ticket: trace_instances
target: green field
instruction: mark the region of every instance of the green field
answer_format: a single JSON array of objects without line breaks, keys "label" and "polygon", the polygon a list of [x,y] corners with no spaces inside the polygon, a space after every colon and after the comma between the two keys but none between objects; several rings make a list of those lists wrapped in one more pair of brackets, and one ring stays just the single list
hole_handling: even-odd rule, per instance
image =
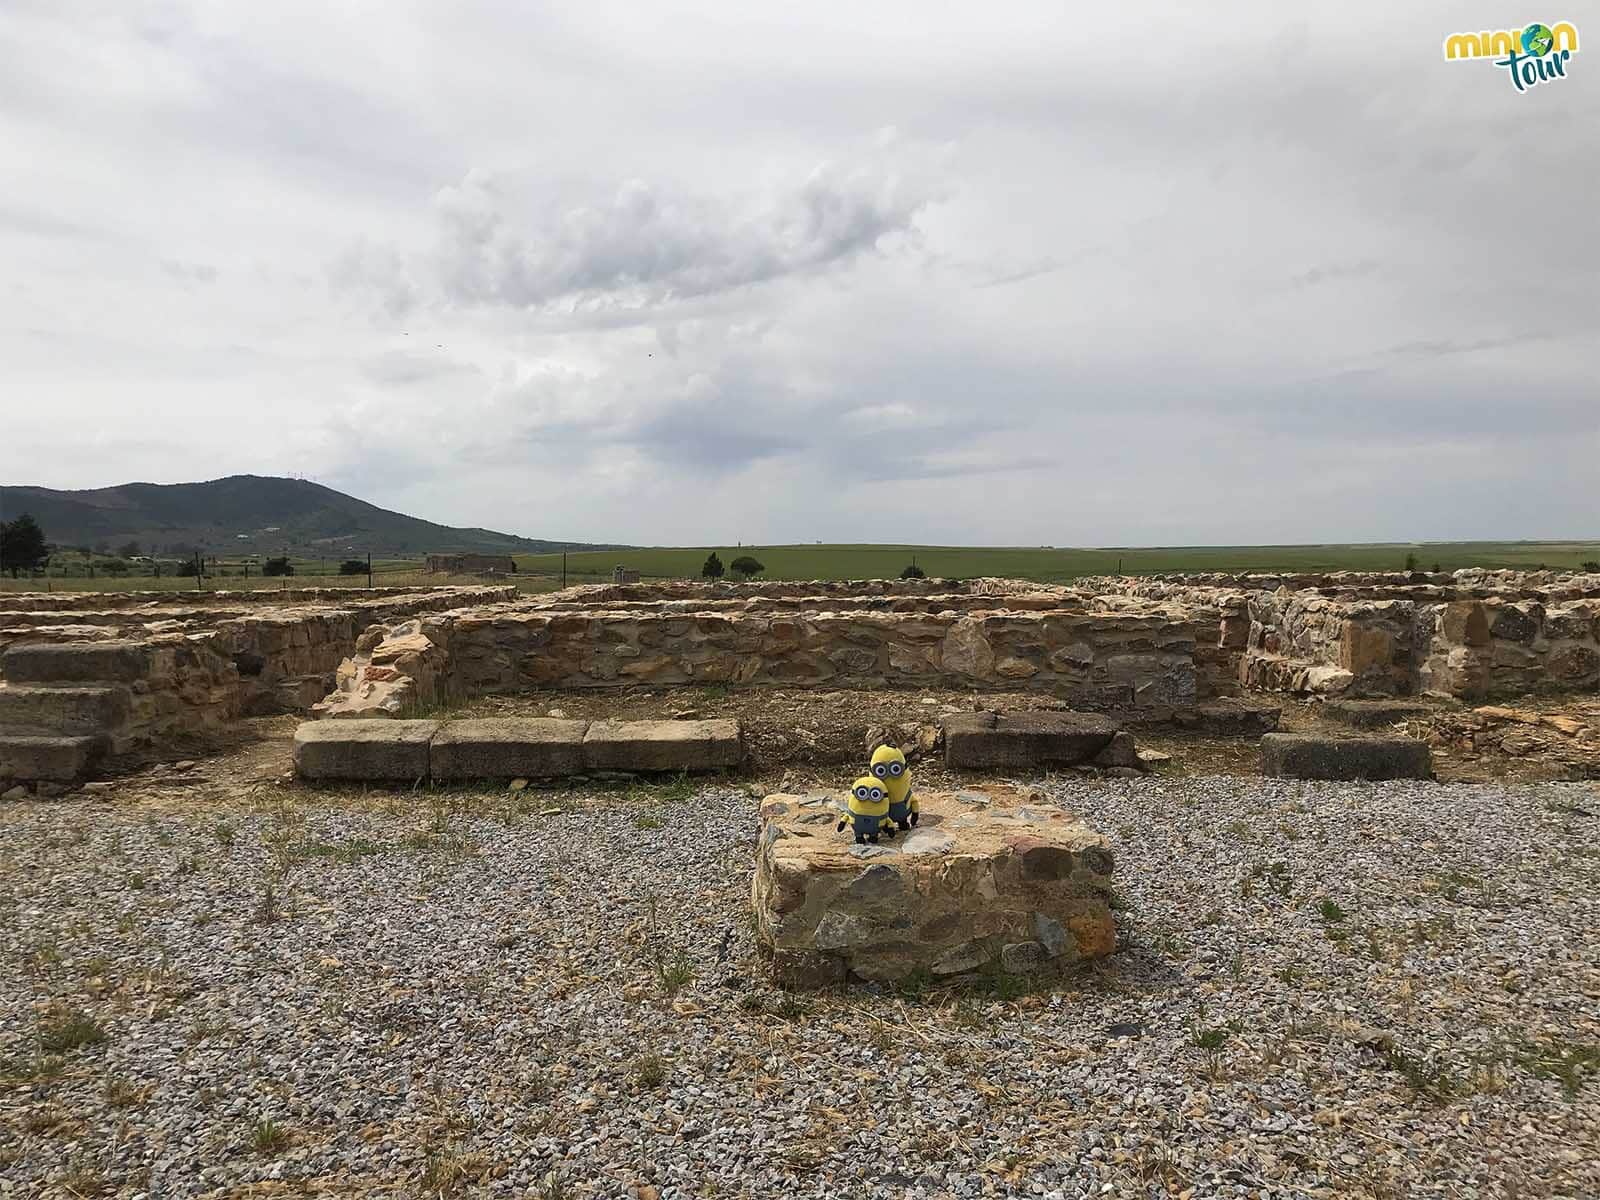
[{"label": "green field", "polygon": [[[1263,571],[1402,570],[1411,554],[1421,570],[1487,567],[1574,569],[1587,561],[1600,561],[1600,541],[1578,542],[1510,542],[1071,549],[1040,547],[953,547],[831,544],[748,547],[648,548],[633,550],[571,553],[566,556],[566,581],[571,584],[608,580],[616,564],[639,570],[646,579],[696,578],[708,553],[715,548],[725,566],[741,555],[752,555],[766,567],[761,578],[779,580],[894,578],[913,561],[931,577],[970,578],[992,575],[1061,583],[1084,575],[1216,571]],[[135,573],[112,576],[99,567],[91,579],[82,559],[60,561],[39,578],[0,579],[0,591],[55,590],[197,590],[194,578]],[[297,559],[293,578],[261,578],[259,568],[224,560],[202,582],[205,590],[307,586],[366,586],[367,575],[340,576],[337,560]],[[374,584],[385,586],[482,582],[480,578],[443,577],[422,572],[420,559],[374,559]],[[526,592],[548,591],[560,586],[563,566],[561,554],[516,555],[519,574],[509,580]]]},{"label": "green field", "polygon": [[[782,580],[893,578],[913,561],[931,577],[969,578],[992,575],[1061,583],[1083,575],[1215,571],[1402,570],[1408,554],[1415,555],[1419,569],[1481,567],[1576,568],[1585,560],[1600,560],[1600,542],[1521,542],[1074,549],[1023,547],[980,548],[870,545],[799,545],[760,547],[667,548],[568,554],[566,567],[569,583],[609,579],[612,568],[619,563],[638,570],[646,577],[694,578],[712,548],[726,565],[739,555],[750,554],[767,568],[762,578]],[[516,556],[521,572],[560,575],[561,554]]]}]

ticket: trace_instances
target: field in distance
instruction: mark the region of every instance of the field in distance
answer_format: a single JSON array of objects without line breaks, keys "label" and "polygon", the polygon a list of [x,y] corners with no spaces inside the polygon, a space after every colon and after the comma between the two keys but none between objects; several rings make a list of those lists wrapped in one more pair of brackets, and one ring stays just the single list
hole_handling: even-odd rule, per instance
[{"label": "field in distance", "polygon": [[[741,555],[753,556],[766,568],[761,578],[781,580],[895,578],[913,562],[930,577],[972,578],[989,575],[1061,583],[1084,575],[1219,571],[1265,571],[1306,572],[1345,570],[1396,571],[1406,568],[1409,554],[1419,570],[1489,567],[1577,569],[1583,561],[1600,560],[1600,542],[1455,543],[1071,549],[1044,547],[953,547],[831,544],[746,547],[654,548],[567,554],[568,583],[609,579],[613,567],[620,564],[640,571],[644,577],[697,577],[707,555],[715,549],[726,568]],[[561,554],[516,555],[517,566],[523,573],[560,576]]]},{"label": "field in distance", "polygon": [[[697,578],[707,555],[715,549],[732,579],[731,562],[745,554],[756,558],[765,569],[760,577],[775,580],[896,578],[913,562],[930,577],[968,578],[994,576],[1063,583],[1084,575],[1219,571],[1306,572],[1345,570],[1397,571],[1407,568],[1409,555],[1420,570],[1484,567],[1577,569],[1585,562],[1600,561],[1600,542],[1506,542],[1069,549],[1046,547],[957,547],[823,544],[750,547],[649,548],[568,553],[565,574],[568,585],[609,580],[615,565],[639,570],[645,579]],[[120,573],[106,570],[106,559],[85,560],[75,557],[58,559],[43,575],[30,579],[0,578],[0,591],[85,590],[197,590],[194,577],[173,575],[169,566],[159,578],[139,563],[119,563]],[[294,576],[261,578],[259,565],[225,558],[207,561],[204,590],[367,585],[367,574],[341,575],[335,559],[293,559]],[[431,575],[422,570],[422,559],[373,558],[373,582],[381,587],[481,583],[488,577]],[[528,592],[549,591],[561,586],[562,554],[516,555],[518,575],[498,578]]]}]

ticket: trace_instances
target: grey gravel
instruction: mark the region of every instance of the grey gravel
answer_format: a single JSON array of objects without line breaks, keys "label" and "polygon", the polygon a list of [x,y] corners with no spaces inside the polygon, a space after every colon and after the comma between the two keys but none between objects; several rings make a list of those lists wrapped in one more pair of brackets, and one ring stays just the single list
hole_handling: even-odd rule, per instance
[{"label": "grey gravel", "polygon": [[[1020,996],[947,988],[910,996],[859,989],[795,1001],[765,985],[746,920],[756,801],[746,790],[715,785],[686,800],[669,790],[363,795],[263,784],[247,802],[137,792],[0,809],[0,1196],[773,1196],[1592,1197],[1600,1194],[1600,900],[1600,797],[1591,785],[1453,786],[1158,777],[1135,780],[1052,780],[1040,786],[1114,839],[1123,947],[1102,965]],[[47,1055],[38,1034],[69,1008],[103,1026],[105,1041]],[[278,919],[259,919],[269,881]],[[267,1119],[287,1140],[256,1142]]]}]

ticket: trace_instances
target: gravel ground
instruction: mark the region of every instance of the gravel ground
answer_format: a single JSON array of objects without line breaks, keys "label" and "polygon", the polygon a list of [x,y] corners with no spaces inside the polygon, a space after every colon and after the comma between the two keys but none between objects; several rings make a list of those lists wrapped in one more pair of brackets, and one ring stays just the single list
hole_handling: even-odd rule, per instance
[{"label": "gravel ground", "polygon": [[123,783],[104,798],[0,806],[0,1196],[765,1196],[1595,1197],[1600,1189],[1600,799],[1593,785],[1340,785],[1196,776],[1131,780],[1053,779],[1042,785],[1115,843],[1124,947],[1097,968],[1018,996],[1004,987],[789,997],[764,985],[747,920],[755,800],[740,787],[362,795],[256,782],[250,795]]}]

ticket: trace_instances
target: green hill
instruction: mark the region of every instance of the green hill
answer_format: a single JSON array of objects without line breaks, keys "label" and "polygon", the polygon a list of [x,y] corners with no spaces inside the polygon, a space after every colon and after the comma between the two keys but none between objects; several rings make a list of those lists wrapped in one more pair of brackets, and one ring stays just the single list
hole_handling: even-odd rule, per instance
[{"label": "green hill", "polygon": [[413,556],[437,551],[517,554],[558,552],[566,546],[593,550],[607,547],[526,538],[485,529],[448,527],[381,508],[313,482],[286,478],[240,475],[204,482],[165,485],[134,483],[99,489],[72,491],[23,486],[0,486],[0,514],[9,519],[24,511],[32,514],[56,546],[117,547],[136,540],[144,553],[183,555],[196,549],[219,555],[278,554],[315,557],[344,555]]}]

